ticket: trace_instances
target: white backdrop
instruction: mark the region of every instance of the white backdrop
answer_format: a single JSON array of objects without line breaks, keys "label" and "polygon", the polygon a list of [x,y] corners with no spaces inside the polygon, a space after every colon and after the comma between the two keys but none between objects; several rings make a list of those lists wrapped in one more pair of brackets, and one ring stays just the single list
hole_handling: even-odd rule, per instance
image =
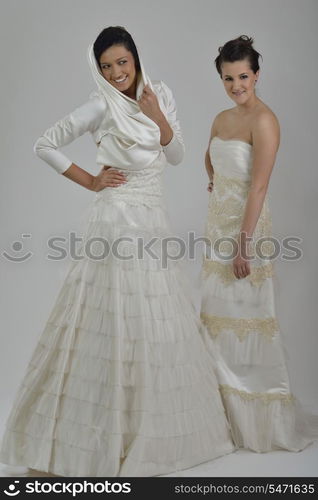
[{"label": "white backdrop", "polygon": [[[164,80],[174,92],[186,143],[186,155],[182,165],[169,167],[165,174],[167,203],[176,235],[184,236],[191,229],[202,235],[207,207],[207,181],[203,161],[212,119],[220,110],[233,105],[226,95],[213,63],[218,47],[236,36],[246,34],[255,38],[255,47],[263,56],[259,81],[259,96],[273,109],[280,121],[282,133],[281,146],[270,184],[270,201],[276,237],[294,235],[303,237],[303,258],[296,263],[276,262],[276,295],[277,313],[289,358],[288,363],[294,393],[306,404],[317,400],[317,276],[316,263],[317,229],[316,224],[318,175],[317,164],[317,65],[316,61],[318,4],[315,0],[184,0],[136,0],[132,1],[86,0],[27,0],[1,0],[1,140],[2,168],[1,197],[1,292],[0,383],[1,405],[0,424],[3,424],[18,385],[62,283],[69,261],[48,261],[46,242],[51,235],[67,236],[68,232],[77,229],[93,193],[59,175],[33,154],[33,143],[45,129],[87,100],[89,92],[95,88],[86,59],[86,48],[105,26],[122,24],[134,36],[150,78]],[[80,166],[94,174],[100,170],[95,161],[96,147],[87,133],[64,150]],[[196,280],[201,258],[199,251],[196,262],[188,266],[190,276]],[[31,257],[18,263],[11,260],[32,252]]]}]

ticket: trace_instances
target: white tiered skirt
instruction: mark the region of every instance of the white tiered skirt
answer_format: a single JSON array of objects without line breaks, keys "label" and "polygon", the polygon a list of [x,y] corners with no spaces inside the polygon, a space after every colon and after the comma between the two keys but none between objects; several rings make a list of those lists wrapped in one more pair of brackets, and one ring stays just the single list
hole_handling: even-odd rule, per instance
[{"label": "white tiered skirt", "polygon": [[[178,471],[232,452],[234,448],[213,368],[213,359],[207,352],[201,336],[204,332],[189,294],[185,291],[181,264],[175,261],[164,263],[146,254],[140,259],[140,239],[169,235],[166,213],[161,203],[141,203],[138,196],[126,197],[124,187],[99,193],[88,209],[82,248],[83,259],[72,262],[43,331],[40,335],[8,417],[0,451],[0,462],[12,465],[21,465],[63,476],[105,476],[154,476]],[[121,237],[125,237],[116,250],[127,259],[118,259],[110,252],[98,261],[91,254],[100,255],[109,248],[103,241],[111,245]],[[95,244],[86,245],[91,238],[96,238]]]}]

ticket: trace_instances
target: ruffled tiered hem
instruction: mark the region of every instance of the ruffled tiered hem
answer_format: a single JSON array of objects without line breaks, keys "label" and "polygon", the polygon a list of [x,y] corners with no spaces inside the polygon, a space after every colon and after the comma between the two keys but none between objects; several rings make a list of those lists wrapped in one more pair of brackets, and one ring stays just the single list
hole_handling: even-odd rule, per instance
[{"label": "ruffled tiered hem", "polygon": [[[152,476],[175,472],[232,452],[234,447],[210,357],[205,348],[201,335],[202,327],[190,297],[186,293],[180,263],[171,260],[165,265],[148,255],[141,259],[118,259],[111,252],[107,258],[96,260],[88,257],[72,262],[31,358],[8,419],[0,453],[0,461],[9,465],[21,465],[62,476]],[[130,205],[121,200],[108,204],[100,197],[90,208],[81,251],[85,250],[89,238],[106,239],[111,246],[118,237],[126,236],[131,239],[121,245],[122,256],[138,250],[138,237],[169,235],[164,209]]]},{"label": "ruffled tiered hem", "polygon": [[[53,425],[50,419],[42,421],[37,414],[28,428],[21,433],[10,429],[6,432],[1,455],[1,462],[12,465],[27,464],[29,468],[50,472],[57,475],[78,477],[85,476],[91,477],[134,476],[154,476],[178,471],[215,458],[233,451],[233,444],[231,440],[225,439],[224,414],[223,408],[218,414],[211,415],[210,408],[206,411],[198,410],[197,415],[201,421],[201,429],[197,423],[193,432],[185,435],[180,423],[179,435],[167,435],[165,431],[159,436],[144,435],[142,430],[130,434],[123,431],[117,434],[112,430],[108,434],[92,427],[79,425],[74,422],[59,418],[56,424],[56,430],[51,463],[47,465],[47,457],[51,454],[52,446],[51,437],[46,438],[43,431]],[[146,415],[145,421],[151,419],[152,415]],[[127,421],[131,419],[131,415],[126,415]],[[180,414],[177,419],[182,420]]]}]

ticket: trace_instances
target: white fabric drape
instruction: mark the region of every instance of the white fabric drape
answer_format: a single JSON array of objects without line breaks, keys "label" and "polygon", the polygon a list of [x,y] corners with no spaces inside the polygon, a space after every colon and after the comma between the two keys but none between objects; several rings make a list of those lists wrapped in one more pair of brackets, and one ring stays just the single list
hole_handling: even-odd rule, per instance
[{"label": "white fabric drape", "polygon": [[160,130],[157,124],[142,112],[137,102],[144,88],[148,84],[153,91],[153,86],[149,78],[145,72],[142,61],[140,60],[141,71],[138,77],[137,91],[136,93],[137,101],[128,97],[109,83],[100,72],[93,50],[93,43],[88,48],[88,60],[93,77],[98,87],[99,92],[103,95],[107,103],[108,108],[112,118],[110,126],[108,121],[103,134],[100,146],[105,162],[110,165],[120,163],[123,168],[128,167],[133,164],[138,164],[140,169],[147,167],[157,159],[162,149],[160,142]]}]

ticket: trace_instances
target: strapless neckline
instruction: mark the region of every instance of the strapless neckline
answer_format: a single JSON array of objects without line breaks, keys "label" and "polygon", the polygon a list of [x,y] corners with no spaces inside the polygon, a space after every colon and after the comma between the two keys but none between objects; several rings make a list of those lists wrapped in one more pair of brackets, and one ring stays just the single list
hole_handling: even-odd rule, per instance
[{"label": "strapless neckline", "polygon": [[211,142],[216,139],[220,140],[220,141],[225,143],[230,142],[235,142],[243,144],[250,148],[254,147],[252,145],[244,141],[237,139],[223,139],[218,136],[214,136],[211,141]]}]

